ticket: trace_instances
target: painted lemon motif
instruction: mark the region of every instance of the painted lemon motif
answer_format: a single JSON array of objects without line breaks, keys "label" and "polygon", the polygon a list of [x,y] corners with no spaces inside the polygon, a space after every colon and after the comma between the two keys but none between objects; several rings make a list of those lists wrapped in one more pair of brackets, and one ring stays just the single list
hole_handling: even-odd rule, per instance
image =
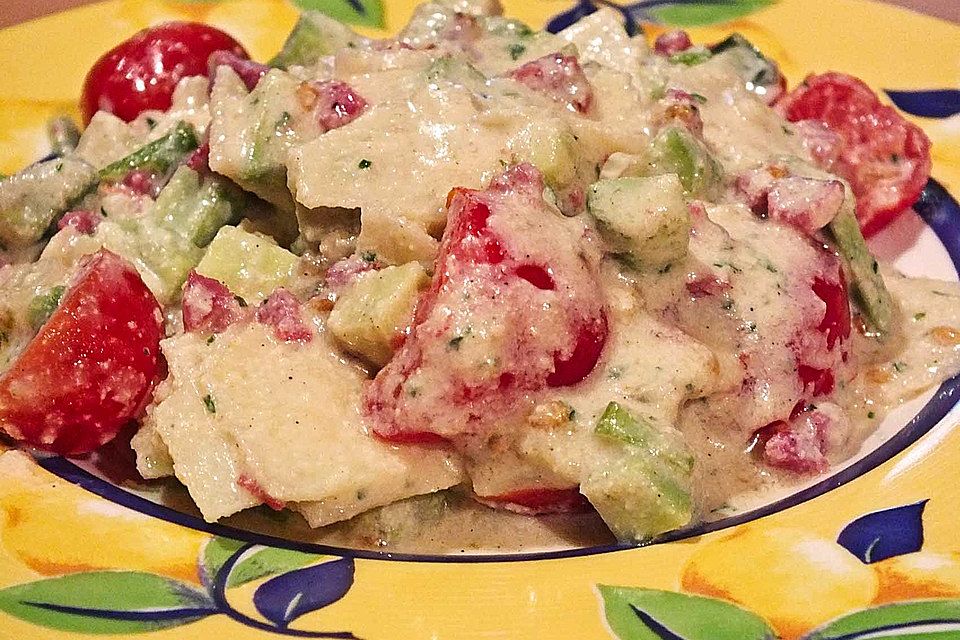
[{"label": "painted lemon motif", "polygon": [[879,590],[876,601],[882,603],[904,600],[933,598],[956,597],[960,596],[960,558],[955,554],[942,554],[930,552],[919,552],[888,559],[872,565],[879,578]]},{"label": "painted lemon motif", "polygon": [[11,451],[0,455],[0,477],[5,478],[0,493],[0,510],[4,514],[0,539],[5,551],[39,573],[51,575],[93,570],[118,569],[149,572],[189,581],[198,581],[197,558],[206,535],[140,514],[91,495],[44,472],[22,453]]},{"label": "painted lemon motif", "polygon": [[804,632],[848,611],[865,607],[873,601],[878,591],[878,579],[874,571],[837,544],[800,529],[746,527],[729,536],[705,544],[694,553],[684,568],[681,579],[682,588],[686,591],[735,602],[764,617],[784,639],[798,637]]}]

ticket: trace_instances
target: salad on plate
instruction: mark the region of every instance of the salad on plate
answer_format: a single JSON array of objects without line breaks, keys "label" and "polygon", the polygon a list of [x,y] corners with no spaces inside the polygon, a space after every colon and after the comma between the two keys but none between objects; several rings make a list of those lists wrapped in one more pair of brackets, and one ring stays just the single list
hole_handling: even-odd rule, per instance
[{"label": "salad on plate", "polygon": [[534,31],[489,0],[449,0],[422,4],[396,39],[370,40],[321,13],[305,12],[274,59],[257,63],[229,34],[199,23],[166,23],[137,34],[102,56],[83,82],[83,132],[66,118],[51,122],[51,156],[0,180],[0,426],[9,438],[40,452],[86,455],[131,432],[141,488],[183,486],[202,517],[211,523],[257,506],[298,514],[275,525],[315,529],[311,539],[350,546],[438,552],[467,549],[533,549],[650,540],[666,532],[722,517],[748,502],[828,472],[855,454],[889,411],[960,371],[960,285],[904,276],[875,259],[865,241],[914,205],[930,175],[930,141],[860,80],[837,71],[813,74],[791,89],[776,65],[740,35],[698,46],[683,31],[629,37],[617,13],[601,9],[556,34]]}]

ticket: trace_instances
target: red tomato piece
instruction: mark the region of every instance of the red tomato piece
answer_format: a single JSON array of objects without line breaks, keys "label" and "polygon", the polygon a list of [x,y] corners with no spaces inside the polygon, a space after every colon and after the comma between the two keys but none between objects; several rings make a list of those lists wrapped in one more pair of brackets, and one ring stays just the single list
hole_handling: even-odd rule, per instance
[{"label": "red tomato piece", "polygon": [[182,295],[182,305],[183,323],[185,332],[221,333],[229,326],[241,320],[245,316],[239,300],[224,284],[217,280],[191,271],[184,285]]},{"label": "red tomato piece", "polygon": [[589,110],[593,100],[593,88],[583,71],[576,57],[557,52],[527,63],[519,67],[510,74],[511,78],[533,90],[544,94],[554,101],[565,105],[573,111],[584,113]]},{"label": "red tomato piece", "polygon": [[654,52],[658,55],[668,57],[691,48],[693,43],[688,33],[683,30],[672,30],[661,34],[656,39],[654,43]]},{"label": "red tomato piece", "polygon": [[83,119],[87,124],[98,110],[107,111],[128,122],[134,119],[145,110],[165,110],[170,107],[173,92],[181,78],[191,76],[205,76],[208,72],[208,60],[215,51],[226,51],[238,57],[247,58],[248,54],[236,40],[221,30],[204,24],[187,22],[168,22],[142,31],[113,48],[96,61],[85,78],[80,103]]},{"label": "red tomato piece", "polygon": [[595,278],[596,260],[590,245],[582,242],[588,232],[579,220],[562,217],[542,200],[543,178],[531,165],[518,165],[497,178],[486,191],[455,189],[448,199],[448,220],[430,289],[421,296],[410,333],[391,361],[381,370],[365,395],[365,410],[379,436],[393,442],[421,442],[430,434],[448,440],[485,434],[514,423],[532,395],[553,386],[567,386],[580,382],[594,369],[607,338],[608,330],[604,301]]},{"label": "red tomato piece", "polygon": [[245,56],[240,56],[233,52],[226,50],[214,52],[208,59],[208,74],[212,81],[219,66],[229,66],[239,77],[244,83],[248,90],[252,91],[272,67],[250,60]]},{"label": "red tomato piece", "polygon": [[533,488],[520,489],[496,496],[473,496],[477,501],[492,508],[505,510],[528,515],[538,515],[583,512],[591,508],[589,501],[579,492],[578,488],[554,488],[532,487]]},{"label": "red tomato piece", "polygon": [[857,216],[864,234],[872,235],[888,224],[900,213],[913,205],[919,197],[929,177],[931,168],[930,141],[920,128],[906,120],[892,107],[881,104],[876,94],[860,79],[841,73],[829,72],[807,77],[802,84],[782,98],[777,107],[789,121],[815,120],[823,123],[842,138],[841,151],[832,168],[849,182],[857,198]]},{"label": "red tomato piece", "polygon": [[258,322],[272,327],[276,338],[281,341],[306,343],[311,341],[315,333],[304,321],[301,314],[301,306],[297,298],[283,288],[278,288],[257,308],[256,317]]},{"label": "red tomato piece", "polygon": [[109,251],[102,250],[86,260],[57,308],[25,350],[0,378],[0,426],[13,438],[42,449],[62,454],[87,453],[110,441],[122,427],[140,413],[162,369],[159,342],[163,336],[162,312],[155,298],[129,263]]},{"label": "red tomato piece", "polygon": [[303,93],[306,106],[313,109],[317,121],[324,130],[331,130],[345,126],[360,116],[368,106],[368,102],[349,85],[342,82],[330,80],[307,83]]},{"label": "red tomato piece", "polygon": [[100,213],[85,209],[71,210],[62,216],[57,225],[58,230],[62,230],[66,228],[72,228],[79,233],[91,236],[104,218]]},{"label": "red tomato piece", "polygon": [[237,486],[243,489],[259,501],[275,511],[283,511],[286,507],[286,502],[273,497],[253,478],[245,474],[241,474],[236,481]]}]

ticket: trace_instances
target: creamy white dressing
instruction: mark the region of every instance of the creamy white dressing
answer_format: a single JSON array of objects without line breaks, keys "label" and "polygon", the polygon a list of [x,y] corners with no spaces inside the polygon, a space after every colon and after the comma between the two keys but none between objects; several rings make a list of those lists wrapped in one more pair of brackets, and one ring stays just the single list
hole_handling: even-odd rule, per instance
[{"label": "creamy white dressing", "polygon": [[[515,551],[609,543],[611,534],[595,513],[531,517],[488,508],[469,495],[502,496],[520,489],[567,489],[590,482],[621,463],[622,445],[595,436],[594,429],[611,402],[620,403],[662,435],[668,446],[652,455],[694,459],[690,481],[693,518],[708,521],[763,503],[815,477],[766,465],[759,431],[812,404],[835,422],[824,446],[828,463],[838,468],[869,439],[888,412],[960,371],[960,284],[883,274],[900,311],[897,329],[883,345],[857,332],[835,348],[816,329],[827,308],[810,283],[836,277],[839,262],[831,249],[797,229],[755,216],[736,193],[737,175],[774,165],[799,176],[822,177],[793,129],[749,91],[723,55],[690,67],[651,54],[643,40],[626,36],[614,11],[600,10],[558,35],[526,33],[518,24],[487,15],[495,3],[435,3],[420,9],[397,43],[359,41],[311,67],[272,71],[252,93],[225,67],[216,75],[208,105],[205,79],[184,81],[168,114],[146,114],[130,125],[100,113],[84,135],[77,154],[99,168],[187,120],[201,133],[211,128],[211,167],[275,205],[277,212],[247,225],[298,225],[305,269],[288,284],[303,300],[315,337],[309,344],[282,342],[257,322],[240,323],[209,339],[172,322],[162,349],[171,369],[133,443],[144,478],[176,477],[190,493],[171,485],[163,499],[207,518],[299,540],[410,552]],[[458,383],[496,380],[506,366],[550,367],[555,354],[570,350],[569,328],[557,305],[579,312],[591,295],[602,299],[610,334],[598,364],[588,378],[572,386],[523,390],[506,410],[493,401],[468,446],[389,445],[373,437],[363,397],[377,368],[350,355],[323,326],[338,293],[311,273],[354,253],[377,265],[419,262],[432,273],[447,220],[447,195],[453,188],[485,189],[505,168],[522,162],[534,164],[545,180],[544,200],[495,199],[489,224],[511,255],[571,277],[549,288],[491,286],[479,278],[439,292],[437,312],[422,324],[439,341],[425,344],[422,355],[444,366],[417,367],[402,383],[435,403],[419,416],[435,433],[456,436],[462,411],[448,402]],[[633,269],[607,245],[584,205],[585,192],[599,177],[646,176],[658,168],[652,144],[658,133],[677,123],[662,100],[671,88],[693,94],[703,131],[692,134],[719,169],[706,190],[685,194],[693,228],[685,256],[656,269]],[[81,256],[105,246],[128,258],[175,317],[177,294],[142,260],[143,243],[164,244],[163,230],[127,233],[151,209],[151,199],[103,192],[89,201],[109,215],[94,236],[66,230],[55,235],[37,261],[0,269],[3,310],[14,327],[33,298],[70,278]],[[564,49],[577,57],[593,97],[582,114],[542,90],[509,77],[513,69]],[[346,83],[368,103],[359,118],[326,132],[313,118],[304,83],[329,80]],[[834,370],[834,388],[814,397],[798,376],[799,365]],[[30,335],[5,329],[4,358],[15,356]],[[284,503],[299,515],[265,516],[264,503]],[[535,347],[511,350],[519,334]]]}]

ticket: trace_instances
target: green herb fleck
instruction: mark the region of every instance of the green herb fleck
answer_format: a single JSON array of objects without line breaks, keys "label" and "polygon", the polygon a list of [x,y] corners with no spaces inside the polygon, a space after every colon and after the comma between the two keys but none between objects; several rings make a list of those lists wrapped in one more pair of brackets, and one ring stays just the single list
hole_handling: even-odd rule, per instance
[{"label": "green herb fleck", "polygon": [[924,312],[919,312],[913,315],[914,322],[915,321],[919,321],[923,320],[926,316],[927,314]]},{"label": "green herb fleck", "polygon": [[668,263],[662,267],[658,269],[658,274],[662,274],[661,275],[669,273],[671,270],[673,265],[672,263]]},{"label": "green herb fleck", "polygon": [[216,412],[216,408],[215,403],[211,395],[209,393],[203,397],[203,402],[208,413],[215,414]]},{"label": "green herb fleck", "polygon": [[906,363],[900,361],[896,361],[892,363],[893,369],[898,373],[903,372],[907,367]]},{"label": "green herb fleck", "polygon": [[448,341],[448,347],[450,350],[457,351],[459,350],[460,346],[464,339],[464,335],[458,335]]},{"label": "green herb fleck", "polygon": [[711,58],[712,54],[706,50],[691,49],[670,56],[669,61],[676,64],[682,64],[686,66],[693,66],[701,64]]},{"label": "green herb fleck", "polygon": [[206,343],[208,345],[212,344],[215,340],[215,334],[212,334],[207,338]]},{"label": "green herb fleck", "polygon": [[693,99],[701,104],[705,104],[708,100],[706,97],[701,94],[697,93],[692,93],[691,96]]},{"label": "green herb fleck", "polygon": [[510,56],[512,60],[517,61],[526,51],[527,47],[522,44],[517,43],[509,46],[508,51]]},{"label": "green herb fleck", "polygon": [[782,132],[786,135],[790,136],[794,135],[794,133],[789,127],[785,125],[781,125]]},{"label": "green herb fleck", "polygon": [[377,258],[377,253],[370,251],[364,251],[361,255],[362,260],[366,262],[371,263],[376,262]]},{"label": "green herb fleck", "polygon": [[246,308],[248,305],[247,301],[239,295],[235,295],[234,297],[237,302],[241,308]]},{"label": "green herb fleck", "polygon": [[872,419],[871,420],[875,419],[876,415],[874,411],[869,411],[867,414],[868,419]]},{"label": "green herb fleck", "polygon": [[727,298],[722,302],[721,307],[724,310],[729,311],[734,308],[734,300]]},{"label": "green herb fleck", "polygon": [[153,118],[148,116],[145,120],[149,130],[152,131],[157,125],[157,121]]},{"label": "green herb fleck", "polygon": [[358,168],[363,170],[368,169],[371,165],[372,167],[372,161],[369,160],[365,158],[360,160],[358,164]]}]

